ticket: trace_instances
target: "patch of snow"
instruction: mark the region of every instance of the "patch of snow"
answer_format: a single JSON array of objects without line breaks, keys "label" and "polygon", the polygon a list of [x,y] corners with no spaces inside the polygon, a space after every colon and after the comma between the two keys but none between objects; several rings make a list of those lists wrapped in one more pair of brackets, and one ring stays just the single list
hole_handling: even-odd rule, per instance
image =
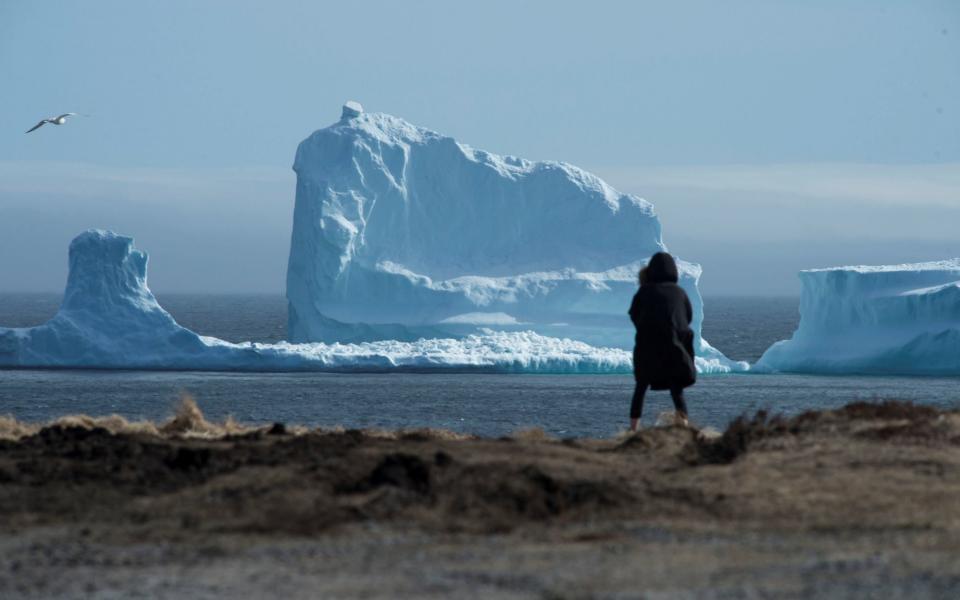
[{"label": "patch of snow", "polygon": [[469,324],[476,325],[517,325],[521,323],[510,315],[502,312],[489,313],[481,312],[475,312],[471,313],[467,313],[446,318],[441,323]]}]

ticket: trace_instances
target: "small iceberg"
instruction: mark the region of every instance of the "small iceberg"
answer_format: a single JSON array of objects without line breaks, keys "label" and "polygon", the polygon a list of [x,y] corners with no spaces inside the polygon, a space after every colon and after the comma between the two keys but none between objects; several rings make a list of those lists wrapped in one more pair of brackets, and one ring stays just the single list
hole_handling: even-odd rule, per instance
[{"label": "small iceberg", "polygon": [[787,372],[840,374],[960,375],[960,258],[945,261],[886,266],[857,266],[801,271],[802,288],[799,327],[791,339],[778,342],[769,348],[753,368],[757,372]]}]

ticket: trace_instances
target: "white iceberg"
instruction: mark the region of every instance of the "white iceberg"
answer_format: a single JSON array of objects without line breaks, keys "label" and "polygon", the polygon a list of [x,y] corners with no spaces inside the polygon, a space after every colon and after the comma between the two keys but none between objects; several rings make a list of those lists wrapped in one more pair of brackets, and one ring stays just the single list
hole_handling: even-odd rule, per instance
[{"label": "white iceberg", "polygon": [[960,258],[946,261],[888,266],[857,266],[801,271],[802,288],[799,327],[790,340],[778,342],[769,348],[753,368],[757,371],[824,373],[871,373],[929,375],[960,375]]},{"label": "white iceberg", "polygon": [[[0,368],[74,368],[190,370],[302,371],[479,370],[500,372],[577,373],[630,373],[632,356],[624,349],[597,347],[576,340],[547,337],[531,331],[498,332],[485,329],[463,337],[407,341],[387,340],[351,344],[331,343],[232,343],[192,332],[181,326],[161,307],[147,285],[147,254],[134,248],[132,239],[108,231],[90,230],[76,237],[69,247],[69,275],[63,301],[58,313],[44,325],[26,328],[0,328]],[[705,369],[721,370],[719,365],[703,362]],[[466,321],[483,320],[464,316]]]},{"label": "white iceberg", "polygon": [[[650,202],[621,193],[593,175],[566,163],[533,161],[481,151],[389,115],[365,113],[357,102],[346,105],[339,122],[315,132],[300,144],[296,156],[297,190],[287,281],[289,308],[288,338],[294,342],[366,342],[389,339],[410,341],[426,338],[457,338],[493,326],[505,332],[532,331],[541,336],[569,338],[595,346],[632,348],[634,331],[627,314],[639,269],[651,254],[666,249],[661,239],[661,225]],[[695,347],[700,370],[716,372],[747,369],[747,363],[730,361],[700,338],[704,307],[696,284],[701,272],[699,265],[679,261],[681,284],[689,295],[694,309]]]},{"label": "white iceberg", "polygon": [[133,248],[133,239],[105,231],[91,230],[81,234],[70,244],[68,280],[63,302],[57,314],[45,324],[29,328],[0,328],[0,367],[285,371],[302,370],[348,371],[460,369],[507,372],[580,373],[627,373],[631,370],[630,355],[621,349],[594,347],[576,340],[550,338],[531,332],[483,332],[457,339],[427,339],[409,342],[383,341],[354,344],[320,343],[288,344],[234,343],[199,335],[179,325],[159,304],[147,286],[147,254]]}]

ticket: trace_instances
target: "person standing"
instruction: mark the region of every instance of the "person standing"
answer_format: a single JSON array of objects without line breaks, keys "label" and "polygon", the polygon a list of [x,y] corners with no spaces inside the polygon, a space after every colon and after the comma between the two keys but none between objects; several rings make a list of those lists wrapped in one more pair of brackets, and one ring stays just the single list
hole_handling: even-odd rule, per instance
[{"label": "person standing", "polygon": [[630,410],[630,431],[636,431],[642,414],[643,402],[647,389],[669,390],[676,410],[678,424],[686,426],[688,422],[688,413],[683,390],[696,382],[693,341],[694,335],[690,325],[693,315],[690,300],[678,283],[678,268],[672,256],[665,252],[658,252],[651,257],[647,265],[639,273],[640,288],[633,298],[629,312],[630,317],[636,329],[635,345],[633,354],[634,374],[636,384]]}]

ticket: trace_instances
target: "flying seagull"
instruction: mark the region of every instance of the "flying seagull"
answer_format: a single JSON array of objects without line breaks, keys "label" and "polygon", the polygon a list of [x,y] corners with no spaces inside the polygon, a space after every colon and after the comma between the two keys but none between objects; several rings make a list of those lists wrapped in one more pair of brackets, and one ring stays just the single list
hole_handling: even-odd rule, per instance
[{"label": "flying seagull", "polygon": [[66,121],[67,117],[74,116],[78,113],[69,112],[60,115],[56,117],[47,118],[42,120],[33,127],[24,133],[29,133],[39,128],[48,123],[58,125],[63,125]]}]

